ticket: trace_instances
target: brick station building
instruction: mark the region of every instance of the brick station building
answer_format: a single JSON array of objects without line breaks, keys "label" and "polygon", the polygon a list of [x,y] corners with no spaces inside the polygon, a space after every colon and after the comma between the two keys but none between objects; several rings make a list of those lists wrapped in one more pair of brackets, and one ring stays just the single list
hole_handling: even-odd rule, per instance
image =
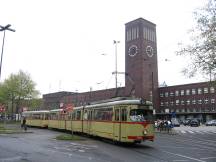
[{"label": "brick station building", "polygon": [[152,101],[157,118],[168,118],[173,114],[182,119],[189,117],[194,117],[199,118],[204,121],[214,118],[216,118],[215,99],[215,90],[213,85],[207,82],[173,86],[159,87],[158,84],[158,74],[157,51],[156,26],[155,24],[142,18],[137,19],[125,24],[125,87],[94,91],[80,93],[74,92],[58,92],[43,95],[43,102],[44,100],[43,109],[54,109],[59,108],[61,103],[68,104],[73,104],[76,106],[85,105],[91,102],[118,97],[136,97],[151,101]]}]

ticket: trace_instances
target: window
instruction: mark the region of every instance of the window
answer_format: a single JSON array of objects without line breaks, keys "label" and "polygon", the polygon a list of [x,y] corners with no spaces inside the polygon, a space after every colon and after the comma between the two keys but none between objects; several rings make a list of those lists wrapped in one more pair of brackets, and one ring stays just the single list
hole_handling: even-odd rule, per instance
[{"label": "window", "polygon": [[200,88],[198,88],[198,94],[202,94],[202,89]]},{"label": "window", "polygon": [[184,105],[184,101],[182,99],[181,104],[182,105]]},{"label": "window", "polygon": [[115,109],[115,121],[119,121],[119,109]]},{"label": "window", "polygon": [[161,101],[160,106],[164,106],[164,103],[162,102]]},{"label": "window", "polygon": [[168,106],[168,102],[165,102],[165,106]]},{"label": "window", "polygon": [[187,89],[186,91],[186,95],[190,95],[190,89]]},{"label": "window", "polygon": [[184,94],[184,90],[181,90],[181,96],[185,95]]},{"label": "window", "polygon": [[190,105],[190,100],[188,99],[187,101],[187,105]]},{"label": "window", "polygon": [[179,96],[179,91],[175,91],[175,96]]},{"label": "window", "polygon": [[198,101],[198,104],[202,104],[202,100],[200,98]]},{"label": "window", "polygon": [[208,88],[204,88],[204,94],[208,93]]},{"label": "window", "polygon": [[169,93],[167,92],[165,92],[165,97],[168,97]]},{"label": "window", "polygon": [[195,95],[196,93],[196,89],[192,89],[192,95]]},{"label": "window", "polygon": [[125,109],[122,109],[121,120],[122,121],[127,121],[127,109],[123,108]]},{"label": "window", "polygon": [[162,93],[160,93],[160,97],[164,97],[164,94]]},{"label": "window", "polygon": [[179,105],[179,100],[176,100],[176,105]]},{"label": "window", "polygon": [[153,112],[149,110],[139,109],[132,109],[130,112],[130,117],[131,121],[137,122],[140,121],[152,121],[153,119]]},{"label": "window", "polygon": [[204,100],[205,104],[208,104],[208,99],[206,99]]},{"label": "window", "polygon": [[88,120],[88,117],[87,110],[84,110],[83,120]]},{"label": "window", "polygon": [[76,114],[76,112],[74,110],[71,115],[72,120],[75,120]]},{"label": "window", "polygon": [[196,104],[196,100],[194,98],[192,101],[192,104]]},{"label": "window", "polygon": [[76,113],[76,120],[80,120],[81,118],[81,111],[79,109]]},{"label": "window", "polygon": [[211,99],[211,103],[214,104],[215,103],[215,99]]},{"label": "window", "polygon": [[215,91],[214,87],[210,87],[210,93],[215,93]]},{"label": "window", "polygon": [[174,104],[174,102],[172,100],[170,103],[170,106],[173,106]]},{"label": "window", "polygon": [[[112,120],[112,114],[113,116],[112,108],[104,108],[102,109],[96,109],[95,112],[95,120],[110,121]],[[118,116],[117,117],[119,121],[119,109],[115,109],[118,110]]]},{"label": "window", "polygon": [[174,92],[170,92],[170,96],[174,96]]}]

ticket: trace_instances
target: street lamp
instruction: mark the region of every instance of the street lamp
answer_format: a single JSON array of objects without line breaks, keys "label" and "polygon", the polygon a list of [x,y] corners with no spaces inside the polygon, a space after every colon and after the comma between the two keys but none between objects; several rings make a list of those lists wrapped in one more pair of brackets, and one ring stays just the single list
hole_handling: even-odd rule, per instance
[{"label": "street lamp", "polygon": [[2,66],[3,52],[4,47],[5,35],[5,31],[8,30],[14,32],[15,32],[15,30],[10,28],[11,25],[9,24],[5,26],[1,26],[0,24],[0,31],[4,31],[3,39],[2,48],[1,54],[0,67],[0,80],[1,78],[1,70]]},{"label": "street lamp", "polygon": [[117,87],[118,89],[117,84],[118,83],[117,76],[118,75],[117,68],[117,44],[121,42],[119,41],[114,40],[113,42],[115,45],[115,72],[112,73],[115,74],[115,82],[116,88],[116,92],[115,96],[117,97]]}]

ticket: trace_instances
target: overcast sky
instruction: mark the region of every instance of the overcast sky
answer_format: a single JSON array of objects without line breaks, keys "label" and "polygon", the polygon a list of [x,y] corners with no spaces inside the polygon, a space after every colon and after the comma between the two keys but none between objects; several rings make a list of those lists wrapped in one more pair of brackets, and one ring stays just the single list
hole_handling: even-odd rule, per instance
[{"label": "overcast sky", "polygon": [[[89,91],[91,86],[93,90],[115,87],[113,72],[115,68],[115,49],[113,44],[113,40],[121,41],[118,45],[118,71],[124,72],[125,62],[125,23],[141,17],[156,24],[157,28],[157,43],[159,74],[159,83],[165,82],[169,85],[173,85],[204,81],[205,78],[199,78],[187,79],[180,73],[188,60],[175,56],[175,51],[178,50],[178,43],[187,41],[188,37],[188,31],[194,23],[193,11],[206,3],[206,0],[106,0],[8,0],[0,0],[0,25],[12,24],[11,28],[16,29],[15,33],[8,31],[6,32],[1,82],[12,73],[17,73],[20,69],[30,74],[32,78],[37,84],[36,88],[42,94],[59,91],[76,91],[80,92]],[[124,86],[124,76],[119,76],[119,86]],[[3,32],[0,32],[0,45],[2,45]]]}]

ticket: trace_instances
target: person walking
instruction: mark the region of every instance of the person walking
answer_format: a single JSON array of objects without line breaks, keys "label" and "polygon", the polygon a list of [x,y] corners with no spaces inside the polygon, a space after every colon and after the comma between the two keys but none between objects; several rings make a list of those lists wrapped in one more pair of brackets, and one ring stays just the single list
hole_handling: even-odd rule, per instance
[{"label": "person walking", "polygon": [[21,127],[26,131],[27,131],[26,118],[27,117],[23,117],[22,123]]}]

